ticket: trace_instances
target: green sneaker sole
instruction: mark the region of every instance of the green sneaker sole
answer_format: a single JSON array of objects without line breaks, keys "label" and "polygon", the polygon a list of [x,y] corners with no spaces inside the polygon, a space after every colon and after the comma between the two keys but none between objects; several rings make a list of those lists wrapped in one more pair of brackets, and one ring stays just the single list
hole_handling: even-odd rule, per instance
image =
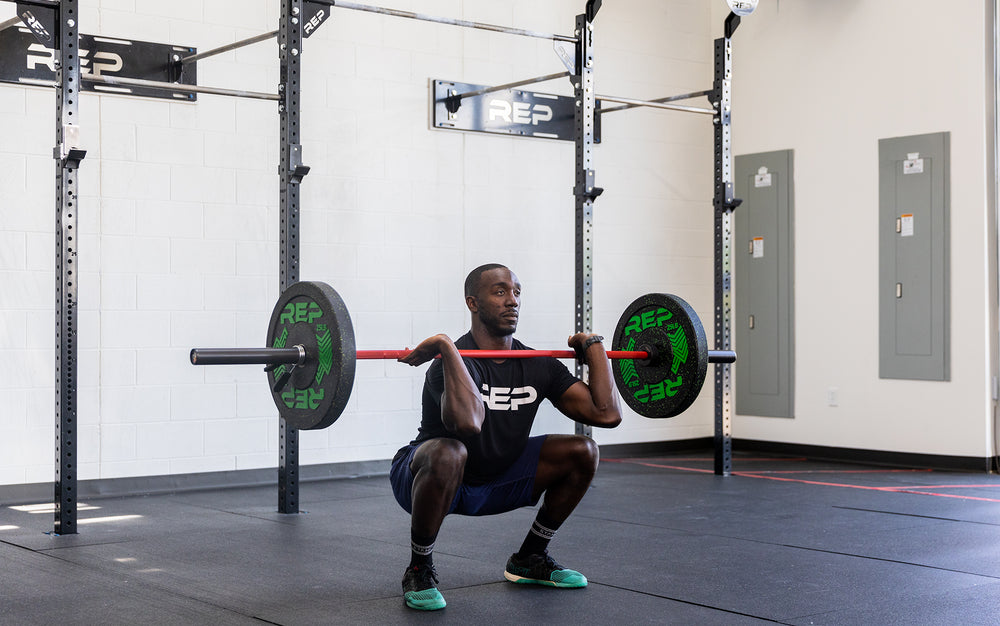
[{"label": "green sneaker sole", "polygon": [[587,586],[588,582],[585,576],[572,570],[562,570],[563,580],[559,581],[545,580],[522,577],[505,571],[504,576],[508,581],[519,584],[530,584],[554,587],[557,588],[582,588]]},{"label": "green sneaker sole", "polygon": [[446,602],[441,594],[435,588],[417,592],[408,592],[404,593],[404,599],[408,607],[413,609],[429,611],[442,609],[446,607]]}]

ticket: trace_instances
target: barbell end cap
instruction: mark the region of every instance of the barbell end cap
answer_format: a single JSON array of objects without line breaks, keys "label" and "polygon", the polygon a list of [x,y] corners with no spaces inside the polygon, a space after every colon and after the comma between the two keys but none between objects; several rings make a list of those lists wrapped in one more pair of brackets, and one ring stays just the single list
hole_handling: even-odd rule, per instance
[{"label": "barbell end cap", "polygon": [[710,363],[717,364],[731,364],[737,362],[737,352],[730,350],[710,350],[708,357]]}]

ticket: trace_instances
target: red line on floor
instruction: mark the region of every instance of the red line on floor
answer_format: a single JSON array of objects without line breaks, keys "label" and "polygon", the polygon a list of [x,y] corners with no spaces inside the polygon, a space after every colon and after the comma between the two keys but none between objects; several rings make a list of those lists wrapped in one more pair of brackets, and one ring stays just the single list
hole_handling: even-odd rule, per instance
[{"label": "red line on floor", "polygon": [[[738,457],[736,460],[740,462],[806,462],[808,459],[804,457],[797,458],[787,457],[778,458],[766,457]],[[713,457],[645,457],[646,461],[664,461],[668,460],[672,462],[689,462],[693,461],[698,462],[710,462],[715,461]],[[619,463],[639,463],[642,462],[635,459],[626,458],[620,459],[613,458],[603,459],[602,460]]]},{"label": "red line on floor", "polygon": [[[669,469],[699,473],[714,473],[713,469],[696,468],[658,463],[648,461],[643,461],[632,459],[601,459],[601,462],[641,465],[656,468]],[[691,459],[676,459],[679,461],[689,460]],[[801,472],[788,472],[791,473],[803,473]],[[799,459],[804,462],[807,459]],[[769,460],[767,459],[759,459],[762,460]],[[761,473],[765,472],[762,469]]]},{"label": "red line on floor", "polygon": [[[918,491],[911,488],[890,486],[878,487],[837,483],[832,483],[799,479],[786,478],[774,476],[766,476],[752,473],[734,472],[733,475],[747,477],[815,485],[824,486],[828,486],[866,490],[897,493],[908,493],[912,494],[973,500],[993,502],[1000,502],[1000,499],[986,498],[953,494],[942,494],[930,492]],[[929,486],[928,488],[937,488]]]},{"label": "red line on floor", "polygon": [[[912,486],[908,487],[892,486],[885,486],[881,487],[817,481],[784,477],[771,475],[765,475],[761,472],[732,472],[733,476],[771,480],[785,482],[866,490],[894,493],[902,493],[991,502],[1000,502],[999,499],[922,491],[918,489],[934,489],[968,487],[1000,487],[1000,485],[950,486]],[[700,473],[714,473],[714,470],[702,469],[648,462],[629,459],[605,459],[606,462],[632,464],[650,467]],[[904,471],[910,472],[914,471],[929,472],[934,470],[862,470],[866,473],[890,473]],[[857,473],[852,471],[843,472],[832,471],[832,473]],[[809,473],[805,471],[785,473]]]},{"label": "red line on floor", "polygon": [[926,473],[933,472],[933,469],[885,469],[881,470],[763,470],[748,472],[754,474],[822,474],[826,473],[841,474],[874,474],[897,473]]},{"label": "red line on floor", "polygon": [[[903,487],[871,487],[867,485],[849,485],[842,483],[826,483],[813,480],[803,480],[795,478],[782,478],[778,476],[764,476],[747,472],[733,472],[733,476],[742,476],[746,478],[763,478],[767,480],[777,480],[795,483],[802,483],[808,485],[820,485],[826,487],[845,487],[849,489],[862,489],[868,491],[882,491],[892,493],[910,493],[925,496],[937,496],[943,498],[956,498],[962,500],[979,500],[983,502],[1000,502],[1000,499],[992,498],[979,498],[975,496],[962,496],[955,494],[936,493],[925,491],[917,491],[911,488]],[[927,487],[931,490],[936,487]]]},{"label": "red line on floor", "polygon": [[951,489],[974,488],[1000,488],[1000,482],[996,483],[990,484],[979,484],[963,485],[959,484],[949,485],[935,485],[931,486],[919,485],[902,487],[898,487],[902,489],[924,489],[928,488],[941,489]]},{"label": "red line on floor", "polygon": [[867,486],[815,481],[774,476],[768,476],[759,474],[744,472],[733,472],[732,475],[751,478],[756,478],[786,482],[792,482],[822,486],[828,486],[854,488],[865,490],[884,491],[887,489],[883,487]]},{"label": "red line on floor", "polygon": [[955,494],[948,494],[902,489],[893,488],[886,490],[898,493],[903,493],[923,495],[950,498],[972,500],[990,502],[1000,502],[1000,499],[970,496],[966,496]]}]

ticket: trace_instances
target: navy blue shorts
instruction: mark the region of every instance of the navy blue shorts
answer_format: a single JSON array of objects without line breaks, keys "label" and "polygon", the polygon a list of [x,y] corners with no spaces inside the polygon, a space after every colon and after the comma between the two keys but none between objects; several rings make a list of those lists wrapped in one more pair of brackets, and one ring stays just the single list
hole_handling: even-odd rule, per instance
[{"label": "navy blue shorts", "polygon": [[[534,481],[541,449],[547,436],[530,437],[521,456],[501,475],[492,481],[481,485],[461,484],[447,513],[475,516],[488,515],[505,512],[537,503],[538,498],[533,498]],[[407,513],[412,513],[412,487],[414,476],[410,468],[413,456],[420,444],[406,446],[398,451],[391,466],[390,479],[396,500]]]}]

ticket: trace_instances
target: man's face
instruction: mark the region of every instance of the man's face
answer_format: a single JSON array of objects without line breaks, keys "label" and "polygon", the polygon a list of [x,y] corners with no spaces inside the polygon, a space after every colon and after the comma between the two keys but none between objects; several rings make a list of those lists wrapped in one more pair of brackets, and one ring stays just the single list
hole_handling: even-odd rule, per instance
[{"label": "man's face", "polygon": [[473,314],[492,335],[500,337],[512,335],[516,331],[521,297],[521,286],[516,276],[510,270],[498,268],[482,273],[476,297],[467,297],[467,303]]}]

